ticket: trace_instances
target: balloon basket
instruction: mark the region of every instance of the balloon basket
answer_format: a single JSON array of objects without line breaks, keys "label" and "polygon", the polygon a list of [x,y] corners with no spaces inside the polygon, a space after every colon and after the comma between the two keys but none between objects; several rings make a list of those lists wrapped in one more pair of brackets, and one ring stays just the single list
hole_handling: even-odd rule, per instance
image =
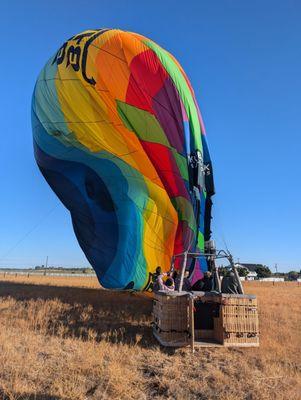
[{"label": "balloon basket", "polygon": [[213,292],[169,292],[159,291],[154,295],[153,314],[153,334],[161,345],[169,347],[180,347],[191,346],[192,352],[196,346],[203,347],[255,347],[259,346],[259,329],[257,300],[255,296],[251,295],[222,294]]}]

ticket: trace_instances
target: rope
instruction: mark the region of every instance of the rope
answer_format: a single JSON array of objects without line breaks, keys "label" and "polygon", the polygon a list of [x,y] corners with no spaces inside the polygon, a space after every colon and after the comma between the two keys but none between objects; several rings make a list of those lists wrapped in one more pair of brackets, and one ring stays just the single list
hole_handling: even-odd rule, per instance
[{"label": "rope", "polygon": [[29,229],[22,237],[18,239],[16,243],[5,252],[0,258],[0,262],[4,260],[7,256],[19,246],[27,237],[41,225],[44,220],[48,218],[50,214],[52,214],[54,210],[58,207],[59,203],[53,207],[43,216],[42,217],[39,222],[38,222]]}]

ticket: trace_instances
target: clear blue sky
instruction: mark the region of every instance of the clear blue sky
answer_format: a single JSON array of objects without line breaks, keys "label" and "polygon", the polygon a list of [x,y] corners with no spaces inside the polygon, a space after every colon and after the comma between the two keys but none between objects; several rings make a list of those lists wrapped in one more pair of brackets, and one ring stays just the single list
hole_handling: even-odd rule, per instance
[{"label": "clear blue sky", "polygon": [[223,246],[223,237],[235,256],[242,262],[261,262],[272,266],[278,262],[278,270],[301,269],[300,231],[301,217],[300,155],[301,141],[301,1],[280,0],[160,1],[81,0],[23,1],[10,0],[2,3],[0,20],[1,42],[1,93],[0,98],[1,120],[0,169],[0,266],[32,266],[43,263],[48,254],[50,265],[85,266],[87,262],[76,241],[68,214],[47,185],[37,168],[33,157],[30,115],[31,96],[36,77],[47,60],[67,38],[85,29],[107,27],[136,31],[153,39],[176,56],[186,71],[193,85],[204,119],[215,172],[216,194],[214,198],[214,216],[213,234],[219,246]]}]

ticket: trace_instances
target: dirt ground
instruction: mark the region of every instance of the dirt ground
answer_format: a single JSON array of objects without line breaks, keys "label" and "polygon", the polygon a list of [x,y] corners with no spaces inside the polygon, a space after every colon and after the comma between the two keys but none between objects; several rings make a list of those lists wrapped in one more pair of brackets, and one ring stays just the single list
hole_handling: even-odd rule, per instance
[{"label": "dirt ground", "polygon": [[222,400],[301,399],[301,362],[300,358],[301,326],[301,286],[296,283],[269,283],[249,282],[245,284],[246,293],[257,294],[259,301],[260,329],[261,335],[259,348],[215,349],[198,349],[193,357],[188,349],[167,350],[159,346],[151,332],[151,317],[152,299],[141,295],[101,290],[95,278],[32,276],[0,276],[0,399],[20,400],[29,399],[35,400],[134,399],[175,399]]}]

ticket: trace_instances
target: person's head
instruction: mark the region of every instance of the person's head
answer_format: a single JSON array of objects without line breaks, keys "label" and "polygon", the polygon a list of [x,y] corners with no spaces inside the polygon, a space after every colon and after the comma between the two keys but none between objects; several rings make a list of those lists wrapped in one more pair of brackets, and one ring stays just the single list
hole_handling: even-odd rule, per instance
[{"label": "person's head", "polygon": [[178,271],[174,270],[176,271],[174,271],[172,277],[173,275],[173,279],[177,279],[178,277]]},{"label": "person's head", "polygon": [[210,279],[212,275],[210,271],[206,271],[204,274],[205,278],[209,279],[209,277]]},{"label": "person's head", "polygon": [[189,270],[185,270],[184,275],[185,278],[188,278],[190,273],[190,271]]},{"label": "person's head", "polygon": [[157,266],[156,270],[156,274],[160,275],[162,272],[162,268],[159,266]]},{"label": "person's head", "polygon": [[169,278],[165,281],[165,285],[168,287],[172,287],[174,284],[173,280],[170,278]]}]

